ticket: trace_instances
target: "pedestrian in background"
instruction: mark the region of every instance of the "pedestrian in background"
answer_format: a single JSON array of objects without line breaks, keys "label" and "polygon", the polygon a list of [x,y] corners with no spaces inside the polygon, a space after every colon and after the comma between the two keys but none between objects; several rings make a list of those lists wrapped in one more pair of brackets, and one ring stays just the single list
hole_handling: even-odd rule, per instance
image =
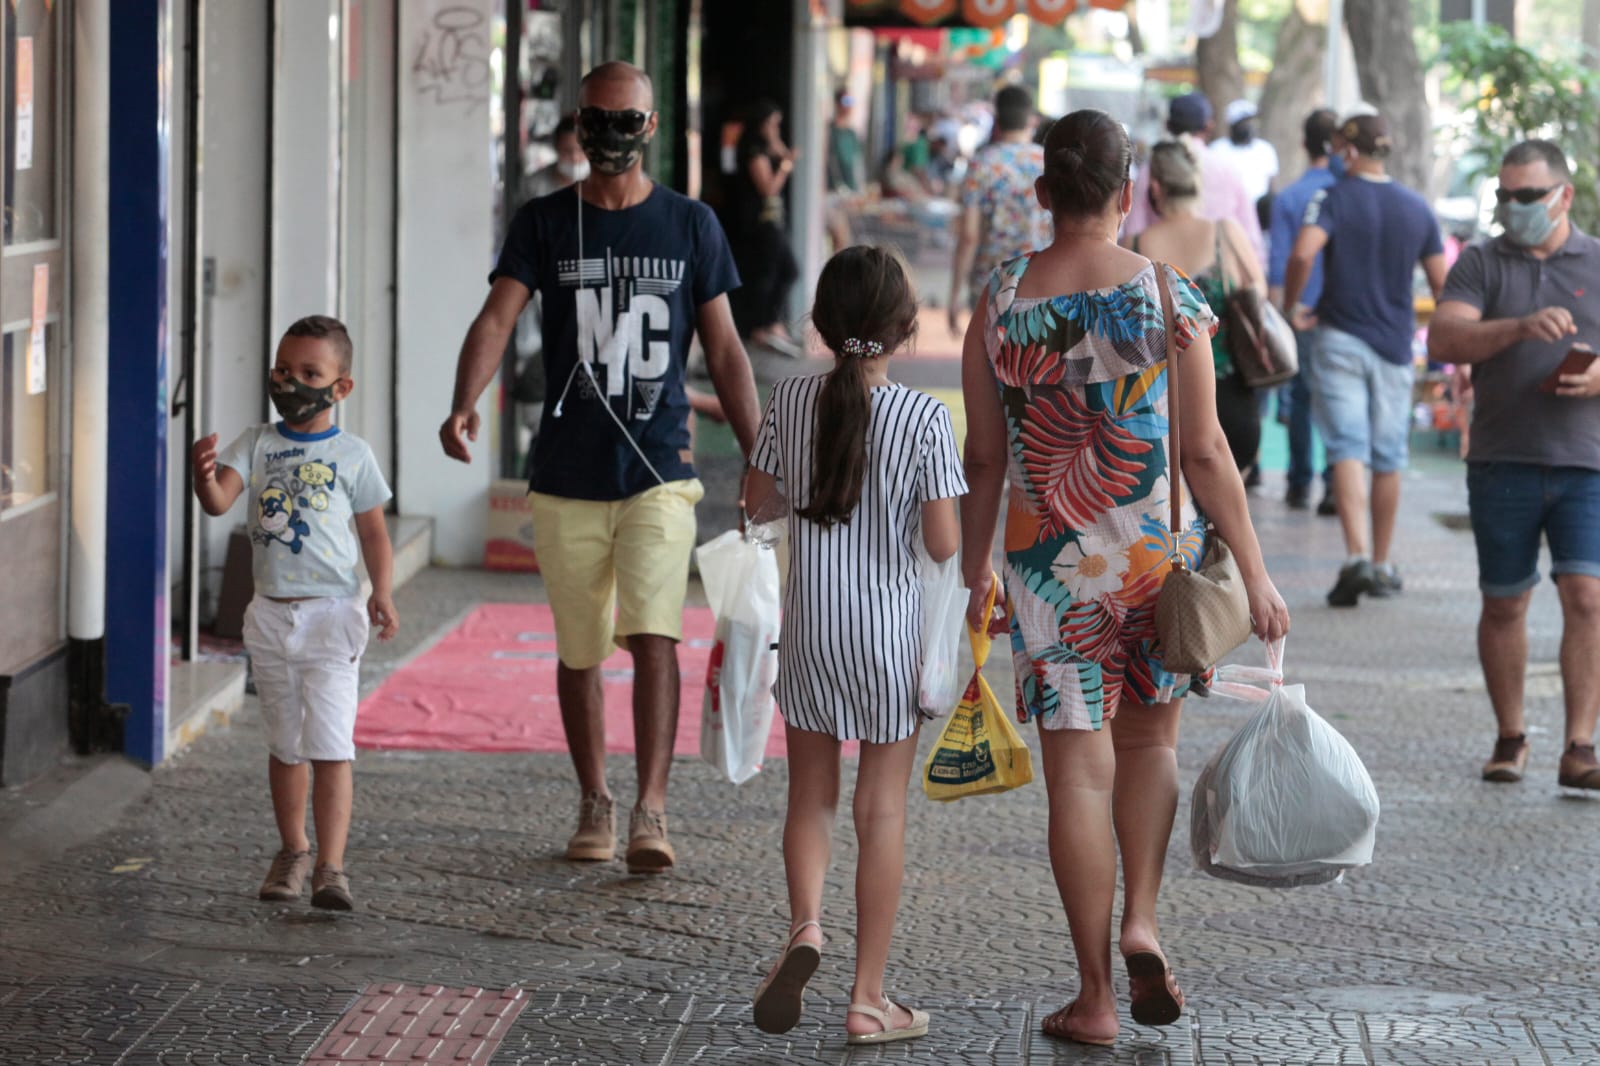
[{"label": "pedestrian in background", "polygon": [[[1119,945],[1130,977],[1132,1019],[1143,1025],[1173,1024],[1185,1001],[1160,946],[1157,901],[1178,799],[1176,744],[1182,698],[1199,679],[1165,671],[1155,636],[1154,603],[1177,550],[1192,567],[1202,555],[1208,519],[1232,549],[1239,563],[1258,636],[1273,641],[1288,631],[1288,610],[1267,575],[1236,466],[1216,417],[1210,335],[1216,321],[1202,294],[1181,272],[1116,246],[1119,227],[1132,202],[1129,141],[1121,124],[1104,112],[1082,109],[1052,126],[1038,195],[1055,217],[1051,246],[1001,266],[967,332],[963,355],[967,469],[972,488],[962,507],[963,573],[970,592],[968,623],[983,626],[1002,485],[1012,471],[1005,544],[1005,613],[1011,629],[1018,715],[1038,719],[1049,808],[1049,849],[1054,876],[1066,911],[1080,978],[1077,998],[1042,1021],[1045,1034],[1085,1044],[1111,1045],[1120,1031],[1111,971],[1111,931],[1119,854],[1125,883]],[[1172,390],[1182,391],[1181,472],[1170,468],[1164,429]],[[1187,482],[1194,492],[1183,504],[1184,535],[1176,545],[1169,527],[1170,496]],[[1175,371],[1167,362],[1167,330],[1173,331],[1180,361]],[[1163,314],[1162,287],[1170,293],[1174,319]]]},{"label": "pedestrian in background", "polygon": [[543,358],[547,388],[528,498],[540,566],[557,633],[557,692],[564,732],[580,788],[578,825],[564,852],[571,861],[610,861],[617,851],[615,806],[606,776],[605,700],[600,666],[616,646],[628,650],[634,669],[633,717],[638,787],[625,855],[632,873],[661,873],[676,864],[665,813],[679,702],[678,644],[695,530],[694,505],[703,495],[690,448],[685,368],[690,342],[698,332],[718,399],[745,455],[753,442],[759,411],[750,365],[732,320],[726,295],[739,281],[723,233],[710,209],[650,180],[642,170],[643,154],[657,127],[650,78],[631,64],[610,61],[595,68],[579,83],[578,136],[594,172],[574,188],[526,203],[515,216],[493,272],[489,294],[462,344],[451,411],[438,432],[446,456],[468,463],[478,430],[477,400],[499,369],[508,336],[533,291],[541,296],[544,322]]},{"label": "pedestrian in background", "polygon": [[994,269],[1003,261],[1049,244],[1052,220],[1034,196],[1034,185],[1044,171],[1043,145],[1034,142],[1034,125],[1038,117],[1031,94],[1021,87],[1007,86],[995,96],[995,132],[992,141],[977,153],[962,184],[960,198],[962,207],[952,268],[947,316],[952,336],[961,333],[960,313],[973,307]]},{"label": "pedestrian in background", "polygon": [[[1415,267],[1420,261],[1435,299],[1443,287],[1446,269],[1439,226],[1426,199],[1390,178],[1384,161],[1394,147],[1385,120],[1376,113],[1347,118],[1339,130],[1347,172],[1335,185],[1314,195],[1286,265],[1283,296],[1286,315],[1297,330],[1317,329],[1311,383],[1317,426],[1324,440],[1347,557],[1327,598],[1330,606],[1356,606],[1361,594],[1382,597],[1400,593],[1403,581],[1389,557],[1401,492],[1400,477],[1407,463],[1412,406]],[[1322,253],[1323,287],[1313,315],[1301,302],[1318,254]],[[1365,479],[1371,470],[1370,498]]]},{"label": "pedestrian in background", "polygon": [[1240,288],[1255,288],[1265,297],[1266,287],[1259,263],[1249,249],[1242,229],[1231,218],[1213,222],[1198,215],[1198,205],[1203,194],[1200,163],[1186,143],[1177,141],[1164,141],[1153,147],[1148,165],[1151,195],[1157,207],[1158,220],[1127,243],[1134,251],[1182,270],[1202,293],[1219,326],[1210,343],[1216,378],[1216,412],[1236,465],[1242,474],[1256,464],[1261,437],[1261,413],[1255,390],[1245,380],[1233,363],[1226,312],[1227,293]]},{"label": "pedestrian in background", "polygon": [[846,1018],[848,1044],[902,1040],[927,1034],[928,1014],[891,1001],[883,982],[903,874],[906,795],[918,745],[921,602],[917,557],[919,546],[936,562],[951,558],[959,547],[955,499],[967,491],[948,410],[935,398],[889,381],[888,361],[916,332],[917,301],[903,264],[887,249],[857,246],[834,255],[819,277],[811,321],[835,358],[831,373],[778,381],[766,407],[745,487],[748,512],[760,513],[782,485],[791,503],[789,569],[775,694],[785,722],[790,773],[783,844],[791,922],[787,945],[754,996],[754,1019],[764,1032],[785,1033],[800,1020],[803,989],[820,959],[822,899],[839,790],[842,741],[862,741],[853,805],[857,837],[855,977]]},{"label": "pedestrian in background", "polygon": [[840,89],[834,95],[834,110],[828,130],[826,225],[835,253],[854,243],[849,215],[864,191],[862,144],[853,123],[855,99],[846,89]]},{"label": "pedestrian in background", "polygon": [[1560,660],[1565,709],[1564,747],[1556,780],[1567,788],[1600,789],[1594,734],[1600,703],[1600,359],[1562,373],[1563,361],[1576,347],[1590,354],[1600,343],[1600,241],[1576,228],[1569,215],[1574,193],[1568,161],[1559,144],[1532,139],[1513,146],[1503,158],[1496,193],[1502,235],[1467,248],[1450,272],[1429,330],[1429,354],[1438,361],[1471,365],[1475,396],[1467,461],[1469,501],[1483,601],[1478,626],[1478,651],[1499,735],[1481,774],[1485,781],[1516,782],[1524,775],[1529,751],[1524,716],[1524,683],[1528,652],[1526,621],[1532,589],[1537,585],[1541,533],[1548,542],[1563,618]]},{"label": "pedestrian in background", "polygon": [[524,201],[561,190],[588,177],[590,165],[578,141],[575,117],[566,114],[559,121],[552,136],[556,157],[550,164],[528,174],[524,180],[521,192]]},{"label": "pedestrian in background", "polygon": [[[1310,202],[1318,193],[1334,185],[1337,180],[1329,166],[1332,142],[1340,124],[1334,111],[1319,108],[1308,115],[1303,126],[1303,145],[1310,162],[1301,177],[1277,194],[1272,201],[1267,279],[1272,303],[1282,307],[1284,281],[1289,256]],[[1307,509],[1310,504],[1314,443],[1311,390],[1312,332],[1297,328],[1295,335],[1300,370],[1288,386],[1289,410],[1288,420],[1289,460],[1286,502],[1291,509]],[[1315,257],[1298,300],[1314,308],[1320,298],[1323,284],[1321,253]],[[1323,497],[1317,513],[1332,515],[1335,510],[1330,488],[1331,474],[1325,466]]]},{"label": "pedestrian in background", "polygon": [[[1210,102],[1203,93],[1193,92],[1170,100],[1167,130],[1172,137],[1186,144],[1200,161],[1201,191],[1197,214],[1208,220],[1231,219],[1241,227],[1257,259],[1264,259],[1264,241],[1255,204],[1237,173],[1222,159],[1206,151],[1214,126],[1214,115]],[[1139,170],[1133,193],[1133,202],[1123,223],[1122,236],[1130,239],[1156,221],[1157,215],[1149,190],[1149,167]]]},{"label": "pedestrian in background", "polygon": [[795,358],[803,356],[803,350],[790,334],[785,323],[790,290],[800,273],[787,234],[784,191],[795,165],[795,155],[781,139],[782,111],[770,100],[759,100],[752,107],[736,147],[737,169],[733,184],[734,226],[732,241],[734,259],[744,283],[733,297],[736,321],[742,334],[753,342]]},{"label": "pedestrian in background", "polygon": [[1256,128],[1258,110],[1255,104],[1245,99],[1236,99],[1225,108],[1224,117],[1227,133],[1209,144],[1206,151],[1229,165],[1239,177],[1251,202],[1257,205],[1270,194],[1272,180],[1279,174],[1280,163],[1277,151],[1271,143],[1258,135]]},{"label": "pedestrian in background", "polygon": [[[218,456],[216,433],[193,444],[194,491],[207,514],[221,517],[248,488],[247,522],[252,548],[254,596],[245,613],[243,636],[267,734],[270,797],[281,845],[257,894],[264,901],[298,901],[310,874],[313,907],[348,911],[355,905],[343,863],[353,809],[354,730],[358,709],[359,667],[372,624],[387,641],[399,630],[391,591],[392,553],[383,508],[392,495],[368,443],[333,424],[332,407],[353,392],[351,339],[342,322],[320,314],[294,322],[280,341],[269,380],[269,397],[283,421],[249,427]],[[315,861],[305,827],[308,785],[316,834]],[[363,605],[356,566],[364,562],[373,590]]]}]

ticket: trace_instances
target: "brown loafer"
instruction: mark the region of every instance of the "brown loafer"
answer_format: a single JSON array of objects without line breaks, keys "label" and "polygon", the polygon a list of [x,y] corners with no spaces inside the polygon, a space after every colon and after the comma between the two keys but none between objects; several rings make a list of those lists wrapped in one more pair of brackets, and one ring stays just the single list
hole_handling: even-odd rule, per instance
[{"label": "brown loafer", "polygon": [[1597,760],[1595,744],[1580,745],[1574,741],[1561,757],[1558,772],[1558,784],[1563,787],[1591,790],[1600,790],[1600,760]]},{"label": "brown loafer", "polygon": [[1484,765],[1482,771],[1482,780],[1500,783],[1515,783],[1523,779],[1529,751],[1525,733],[1510,737],[1502,736],[1497,739],[1492,756]]}]

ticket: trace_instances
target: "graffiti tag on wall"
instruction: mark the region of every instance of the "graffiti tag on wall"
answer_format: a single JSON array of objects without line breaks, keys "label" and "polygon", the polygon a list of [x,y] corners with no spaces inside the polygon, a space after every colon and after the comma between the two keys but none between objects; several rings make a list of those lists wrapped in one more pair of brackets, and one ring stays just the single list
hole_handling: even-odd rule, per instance
[{"label": "graffiti tag on wall", "polygon": [[487,20],[481,11],[466,6],[450,6],[440,10],[429,25],[419,33],[411,68],[416,91],[440,106],[458,106],[469,113],[486,103],[491,80],[490,47]]}]

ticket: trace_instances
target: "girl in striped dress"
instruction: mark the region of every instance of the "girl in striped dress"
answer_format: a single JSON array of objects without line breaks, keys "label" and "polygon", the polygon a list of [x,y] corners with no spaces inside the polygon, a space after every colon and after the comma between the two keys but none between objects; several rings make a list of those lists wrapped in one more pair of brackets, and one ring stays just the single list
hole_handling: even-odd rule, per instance
[{"label": "girl in striped dress", "polygon": [[862,741],[854,803],[858,842],[856,970],[846,1021],[848,1043],[878,1043],[926,1034],[928,1014],[892,1002],[884,990],[884,973],[902,880],[906,795],[917,746],[921,598],[916,551],[919,539],[936,562],[952,557],[959,542],[955,499],[967,491],[948,410],[932,397],[889,381],[886,364],[914,333],[918,304],[902,263],[889,250],[857,246],[834,255],[820,275],[811,319],[836,359],[830,374],[782,380],[775,387],[764,414],[745,487],[745,506],[753,514],[780,492],[790,500],[790,560],[775,694],[786,724],[790,772],[784,850],[792,924],[784,951],[755,992],[755,1021],[764,1032],[788,1032],[800,1019],[802,989],[820,962],[822,893],[839,790],[842,741]]}]

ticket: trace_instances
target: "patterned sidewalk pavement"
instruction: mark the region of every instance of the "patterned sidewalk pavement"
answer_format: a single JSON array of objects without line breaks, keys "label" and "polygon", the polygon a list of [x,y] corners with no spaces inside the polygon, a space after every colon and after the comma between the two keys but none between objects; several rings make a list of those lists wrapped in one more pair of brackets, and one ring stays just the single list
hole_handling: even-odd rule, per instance
[{"label": "patterned sidewalk pavement", "polygon": [[[1554,782],[1560,737],[1559,618],[1548,582],[1534,596],[1529,693],[1534,758],[1524,784],[1494,787],[1476,779],[1493,734],[1472,641],[1477,599],[1472,542],[1447,519],[1465,508],[1460,475],[1440,463],[1407,479],[1399,554],[1407,584],[1403,596],[1338,613],[1322,603],[1341,556],[1336,522],[1285,510],[1276,491],[1254,501],[1272,569],[1295,613],[1287,671],[1366,759],[1383,802],[1376,861],[1337,884],[1282,892],[1236,886],[1195,873],[1188,855],[1185,790],[1162,906],[1164,943],[1191,1004],[1179,1025],[1158,1030],[1125,1023],[1116,1049],[1089,1050],[1043,1038],[1039,1019],[1073,997],[1077,977],[1046,854],[1044,786],[941,806],[913,794],[904,905],[891,960],[891,990],[934,1015],[924,1041],[848,1050],[842,1034],[852,952],[852,835],[841,817],[825,918],[830,938],[801,1026],[783,1038],[756,1031],[747,998],[786,930],[780,839],[786,767],[778,762],[743,787],[727,785],[693,759],[675,766],[670,815],[681,866],[663,879],[630,878],[621,863],[575,866],[558,858],[577,806],[568,760],[556,755],[362,754],[349,865],[359,907],[346,916],[254,900],[255,887],[274,850],[254,708],[149,775],[143,796],[95,838],[23,867],[8,861],[0,878],[0,1059],[7,1063],[202,1063],[378,1061],[379,1054],[476,1063],[1185,1063],[1599,1064],[1600,800],[1563,795]],[[401,592],[405,637],[368,657],[369,688],[477,602],[537,597],[537,578],[430,570]],[[1210,753],[1251,710],[1216,698],[1189,705],[1179,753],[1186,790]],[[24,789],[0,798],[0,842],[43,801]],[[632,804],[631,759],[614,759],[611,774],[620,803]],[[995,657],[992,684],[1009,694],[1008,664]]]}]

